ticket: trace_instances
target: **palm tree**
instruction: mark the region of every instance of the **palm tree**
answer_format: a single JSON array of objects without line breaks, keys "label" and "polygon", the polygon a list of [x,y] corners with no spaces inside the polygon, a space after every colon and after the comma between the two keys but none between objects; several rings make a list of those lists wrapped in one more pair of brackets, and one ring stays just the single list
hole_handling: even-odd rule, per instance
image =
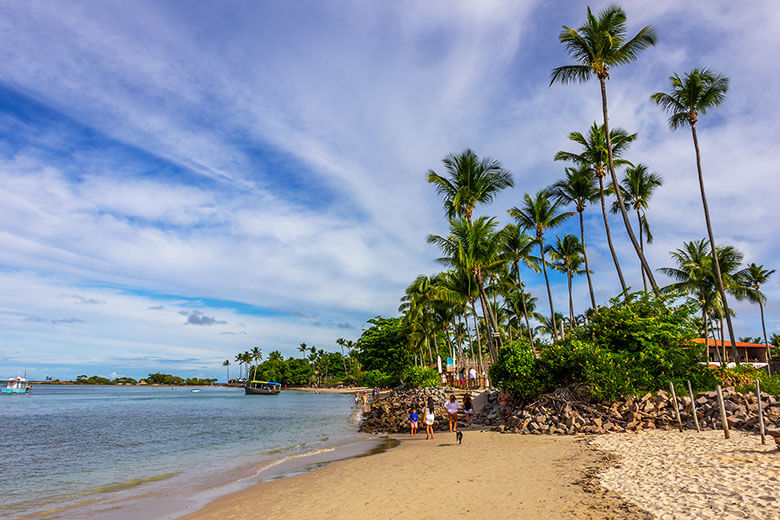
[{"label": "palm tree", "polygon": [[428,242],[436,244],[445,255],[437,260],[443,263],[470,272],[476,282],[486,326],[488,347],[492,361],[496,362],[497,354],[490,329],[498,333],[499,329],[496,318],[492,311],[485,293],[485,277],[489,275],[492,270],[503,264],[504,260],[500,254],[500,250],[504,233],[496,230],[497,224],[495,218],[480,217],[472,223],[465,219],[450,219],[450,234],[446,237],[435,235],[428,235]]},{"label": "palm tree", "polygon": [[222,365],[226,367],[226,381],[228,382],[230,381],[229,374],[229,365],[231,364],[229,360],[225,360]]},{"label": "palm tree", "polygon": [[510,263],[510,276],[513,280],[514,286],[520,294],[520,299],[531,346],[534,347],[534,341],[527,308],[524,287],[520,274],[520,264],[521,262],[538,275],[541,271],[538,265],[539,258],[532,255],[532,251],[535,245],[536,241],[534,237],[526,233],[526,230],[517,225],[508,224],[505,229],[503,248],[503,253],[505,257]]},{"label": "palm tree", "polygon": [[636,138],[637,134],[629,134],[621,128],[617,128],[611,131],[609,141],[604,126],[594,122],[585,136],[579,132],[573,132],[569,134],[569,140],[581,145],[580,153],[560,151],[555,155],[554,160],[570,161],[584,167],[591,167],[599,181],[599,194],[607,241],[621,286],[622,291],[626,292],[627,288],[612,241],[607,215],[604,182],[611,151],[614,166],[631,165],[629,161],[619,158]]},{"label": "palm tree", "polygon": [[565,234],[563,237],[557,236],[555,244],[548,245],[546,249],[549,254],[552,261],[552,267],[557,270],[566,273],[568,282],[570,321],[574,321],[573,295],[572,288],[572,279],[574,274],[583,274],[581,267],[584,261],[582,245],[574,234]]},{"label": "palm tree", "polygon": [[238,363],[239,365],[239,379],[241,379],[242,375],[242,366],[244,358],[243,359],[243,354],[240,353],[235,356],[234,361]]},{"label": "palm tree", "polygon": [[557,330],[549,280],[546,267],[543,236],[545,230],[552,229],[558,226],[575,213],[560,211],[559,206],[563,203],[559,200],[552,202],[549,191],[543,189],[536,193],[533,199],[529,194],[525,194],[522,208],[514,207],[508,213],[523,227],[535,230],[541,258],[542,268],[547,288],[552,323],[555,334],[557,337]]},{"label": "palm tree", "polygon": [[432,313],[432,306],[434,298],[434,277],[430,277],[426,275],[421,275],[416,278],[413,283],[408,286],[402,299],[398,310],[403,313],[404,319],[413,332],[417,332],[421,335],[415,337],[420,337],[427,348],[428,356],[431,363],[433,363],[434,359],[430,343],[431,336],[429,332],[433,328]]},{"label": "palm tree", "polygon": [[[766,297],[760,290],[760,286],[766,283],[771,275],[774,274],[775,270],[766,270],[763,265],[758,265],[751,262],[743,272],[742,279],[744,284],[752,289],[755,293],[755,297],[759,305],[762,324],[762,329],[767,352],[767,359],[769,362],[770,356],[769,345],[766,332],[763,305],[766,301]],[[771,376],[771,364],[768,364],[768,371]]]},{"label": "palm tree", "polygon": [[[756,296],[752,288],[747,288],[741,282],[745,272],[739,270],[744,256],[740,251],[731,246],[719,247],[715,255],[713,255],[707,239],[683,243],[683,247],[671,253],[672,258],[677,265],[670,268],[662,268],[658,270],[677,281],[667,286],[664,290],[679,290],[691,294],[699,301],[703,311],[703,320],[711,314],[721,321],[721,336],[724,330],[722,320],[728,320],[734,313],[724,305],[719,291],[713,256],[717,257],[717,261],[721,268],[721,279],[727,292],[731,294],[738,300],[755,300]],[[736,343],[732,341],[732,352],[735,362],[739,363]]]},{"label": "palm tree", "polygon": [[718,291],[724,307],[729,334],[732,345],[736,353],[735,336],[728,307],[721,269],[716,252],[717,248],[711,223],[704,183],[696,127],[699,114],[705,115],[708,110],[717,106],[722,102],[728,89],[729,81],[724,75],[716,74],[709,70],[696,68],[682,78],[676,74],[670,77],[671,93],[657,92],[650,99],[670,115],[668,121],[670,128],[674,130],[687,124],[691,129],[696,158],[700,190],[709,240],[711,247]]},{"label": "palm tree", "polygon": [[302,354],[302,360],[305,356],[304,355],[308,350],[306,343],[301,343],[298,348],[298,349]]},{"label": "palm tree", "polygon": [[[635,166],[626,168],[624,176],[620,184],[620,189],[626,204],[635,210],[638,224],[640,248],[644,253],[643,230],[647,238],[647,244],[652,243],[652,236],[647,219],[646,214],[650,199],[655,189],[661,186],[663,182],[661,177],[654,173],[650,173],[647,166],[640,163]],[[641,268],[644,291],[647,291],[647,284],[645,270]],[[620,210],[616,201],[612,205],[611,212],[616,213]],[[610,186],[610,192],[615,192],[614,186]]]},{"label": "palm tree", "polygon": [[[596,18],[588,6],[586,22],[576,30],[565,25],[558,38],[565,47],[570,57],[577,64],[558,67],[553,70],[550,85],[556,82],[567,83],[576,81],[585,82],[594,75],[599,79],[601,92],[603,120],[607,144],[609,170],[613,185],[618,184],[612,152],[612,146],[608,120],[608,110],[606,90],[606,81],[610,76],[610,68],[636,61],[640,52],[656,43],[655,28],[646,25],[632,38],[627,38],[626,15],[621,7],[615,5],[604,8]],[[621,194],[618,190],[617,197],[626,230],[654,291],[658,294],[658,289],[648,263],[634,235]]]},{"label": "palm tree", "polygon": [[456,268],[443,274],[437,289],[437,298],[441,300],[460,307],[460,311],[463,317],[469,345],[469,351],[473,357],[475,351],[473,346],[468,318],[467,307],[471,307],[472,315],[476,336],[480,370],[482,370],[482,343],[477,320],[478,316],[475,306],[475,302],[479,295],[476,281],[470,271],[460,268]]},{"label": "palm tree", "polygon": [[344,351],[346,343],[346,340],[343,338],[337,338],[336,343],[340,346],[341,350],[343,366],[345,375],[345,378],[349,375],[346,364],[346,359],[344,355]]},{"label": "palm tree", "polygon": [[595,187],[593,170],[590,166],[584,165],[579,168],[565,168],[565,178],[553,184],[552,192],[557,198],[567,204],[574,204],[579,216],[580,232],[580,239],[585,265],[585,271],[587,278],[592,308],[596,310],[596,304],[585,244],[583,213],[588,204],[596,202],[600,197],[600,191]]},{"label": "palm tree", "polygon": [[553,323],[563,323],[565,317],[560,313],[554,313],[554,320],[550,317],[544,316],[539,316],[538,321],[541,323],[535,329],[535,333],[547,334],[551,336],[555,341],[558,335],[557,330],[557,326]]},{"label": "palm tree", "polygon": [[503,169],[499,161],[486,158],[480,160],[472,150],[467,149],[459,155],[450,154],[443,161],[447,174],[446,178],[429,169],[427,175],[428,182],[435,185],[438,193],[442,195],[447,218],[451,220],[457,217],[464,217],[471,224],[473,210],[477,203],[488,203],[503,189],[514,185],[511,173]]}]

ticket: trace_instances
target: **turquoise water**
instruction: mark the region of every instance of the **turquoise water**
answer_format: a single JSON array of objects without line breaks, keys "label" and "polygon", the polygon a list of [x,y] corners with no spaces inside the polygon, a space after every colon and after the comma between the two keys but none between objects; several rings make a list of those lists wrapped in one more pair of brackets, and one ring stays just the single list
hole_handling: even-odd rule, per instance
[{"label": "turquoise water", "polygon": [[[236,486],[284,476],[284,462],[317,452],[317,463],[339,446],[359,444],[365,438],[357,434],[351,395],[286,391],[277,396],[245,396],[241,388],[204,387],[197,393],[181,387],[128,387],[44,386],[37,386],[26,396],[2,396],[0,402],[2,478],[0,482],[0,518],[14,518],[33,513],[42,518],[173,518]],[[294,472],[309,469],[298,463]]]}]

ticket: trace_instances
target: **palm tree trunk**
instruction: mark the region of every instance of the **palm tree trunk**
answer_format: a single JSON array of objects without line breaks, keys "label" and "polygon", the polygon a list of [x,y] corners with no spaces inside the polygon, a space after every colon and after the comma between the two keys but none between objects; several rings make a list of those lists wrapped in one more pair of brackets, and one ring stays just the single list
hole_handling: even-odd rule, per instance
[{"label": "palm tree trunk", "polygon": [[520,285],[520,293],[523,307],[523,311],[524,317],[528,331],[531,346],[535,349],[533,334],[528,315],[526,303],[525,294],[522,285]]},{"label": "palm tree trunk", "polygon": [[615,171],[612,153],[612,146],[608,123],[608,116],[605,77],[599,75],[602,97],[602,104],[604,127],[607,142],[609,170],[622,216],[626,230],[642,265],[646,272],[654,292],[659,297],[660,293],[648,263],[637,241],[632,229],[623,200]]},{"label": "palm tree trunk", "polygon": [[608,244],[615,266],[616,271],[618,275],[622,290],[625,293],[627,289],[620,265],[612,241],[607,215],[606,205],[604,193],[603,176],[597,175],[599,182],[600,199],[601,203],[602,213]]},{"label": "palm tree trunk", "polygon": [[586,274],[588,282],[590,296],[593,310],[596,310],[596,306],[594,292],[590,272],[587,253],[585,243],[584,227],[583,216],[583,211],[579,211],[579,220],[581,232],[581,241],[586,270]]},{"label": "palm tree trunk", "polygon": [[705,349],[706,355],[706,361],[709,365],[709,354],[710,354],[708,338],[708,319],[705,308],[703,306],[702,311],[702,316],[704,331],[704,336],[706,351]]},{"label": "palm tree trunk", "polygon": [[471,334],[466,312],[466,306],[464,306],[463,311],[463,320],[465,324],[466,328],[467,338],[469,345],[469,351],[472,358],[474,354],[473,345]]},{"label": "palm tree trunk", "polygon": [[[720,337],[722,349],[724,363],[727,363],[726,349],[724,337],[724,330],[723,317],[719,318],[720,330]],[[735,354],[735,363],[736,361],[736,352]]]},{"label": "palm tree trunk", "polygon": [[759,298],[760,313],[761,315],[762,329],[764,337],[766,349],[767,362],[768,374],[771,375],[771,360],[770,353],[765,326],[764,314],[763,309],[763,305]]},{"label": "palm tree trunk", "polygon": [[570,268],[567,272],[568,284],[569,299],[569,303],[570,319],[572,323],[573,328],[574,316],[573,304],[572,287],[572,274]]},{"label": "palm tree trunk", "polygon": [[480,296],[480,299],[483,312],[483,317],[485,321],[487,340],[491,363],[496,361],[495,344],[493,340],[493,335],[491,329],[493,325],[489,320],[492,316],[492,312],[489,301],[484,291],[481,280],[477,279]]},{"label": "palm tree trunk", "polygon": [[471,303],[472,309],[475,329],[478,345],[478,357],[480,366],[480,370],[484,370],[484,366],[482,358],[482,351],[481,338],[479,330],[478,320],[475,306],[475,302],[472,298]]},{"label": "palm tree trunk", "polygon": [[[638,222],[639,237],[640,245],[640,249],[644,254],[643,245],[643,231],[641,221],[641,217],[639,209],[636,210]],[[644,268],[642,264],[640,264],[640,268],[642,276],[644,291],[647,292],[647,282]]]},{"label": "palm tree trunk", "polygon": [[553,339],[554,343],[557,340],[558,332],[554,310],[549,281],[547,272],[543,246],[543,240],[541,236],[538,239],[538,240],[542,262],[543,271],[546,284],[551,315],[551,319],[553,327],[553,332],[554,334]]},{"label": "palm tree trunk", "polygon": [[738,355],[733,327],[725,293],[718,259],[716,246],[710,218],[701,165],[700,152],[697,136],[695,122],[691,122],[691,127],[696,155],[696,159],[701,196],[704,210],[707,229],[708,233],[715,271],[718,289],[720,296],[732,346],[732,351],[735,358],[735,363],[739,365]]}]

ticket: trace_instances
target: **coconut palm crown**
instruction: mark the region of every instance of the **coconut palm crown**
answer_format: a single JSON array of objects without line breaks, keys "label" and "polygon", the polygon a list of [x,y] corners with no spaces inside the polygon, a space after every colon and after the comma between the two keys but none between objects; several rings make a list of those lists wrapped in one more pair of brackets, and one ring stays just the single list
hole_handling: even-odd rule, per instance
[{"label": "coconut palm crown", "polygon": [[430,169],[427,174],[428,182],[435,185],[437,191],[443,198],[445,212],[448,219],[463,216],[471,223],[473,210],[477,203],[490,203],[502,189],[514,186],[511,173],[503,169],[499,161],[487,158],[480,160],[472,150],[468,149],[458,155],[450,154],[442,161],[447,172],[445,177]]}]

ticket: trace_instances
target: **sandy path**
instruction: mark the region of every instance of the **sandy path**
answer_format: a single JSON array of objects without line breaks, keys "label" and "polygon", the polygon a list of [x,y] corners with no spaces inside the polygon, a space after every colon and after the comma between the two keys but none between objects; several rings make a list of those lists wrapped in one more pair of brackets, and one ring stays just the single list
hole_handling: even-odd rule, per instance
[{"label": "sandy path", "polygon": [[646,510],[663,520],[702,519],[732,520],[737,519],[780,519],[780,454],[769,436],[766,445],[761,445],[759,435],[732,431],[730,440],[725,440],[722,431],[705,431],[698,434],[694,431],[651,431],[635,434],[604,435],[594,438],[593,445],[616,454],[622,459],[619,465],[605,470],[601,475],[602,485],[636,503],[641,503]]},{"label": "sandy path", "polygon": [[437,519],[450,515],[470,518],[551,520],[565,518],[638,518],[634,516],[608,514],[610,499],[587,493],[574,482],[583,476],[583,471],[598,458],[598,454],[584,447],[582,438],[567,437],[504,435],[491,432],[466,431],[463,445],[455,445],[455,434],[439,433],[434,441],[426,441],[424,434],[413,440],[401,436],[401,445],[384,453],[335,463],[315,472],[280,481],[268,482],[212,502],[186,519],[304,518],[309,519],[353,518],[394,519],[404,518]]}]

